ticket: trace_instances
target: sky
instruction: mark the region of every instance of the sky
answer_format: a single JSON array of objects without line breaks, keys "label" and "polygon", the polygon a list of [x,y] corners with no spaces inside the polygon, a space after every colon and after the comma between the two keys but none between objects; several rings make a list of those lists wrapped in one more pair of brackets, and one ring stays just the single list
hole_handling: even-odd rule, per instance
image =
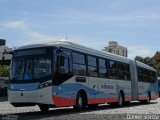
[{"label": "sky", "polygon": [[145,57],[147,56],[152,57],[155,53],[155,52],[160,50],[160,0],[0,0],[0,39],[6,39],[8,47],[16,47],[48,39],[51,40],[55,40],[66,39],[67,35],[67,39],[92,48],[100,50],[107,46],[109,41],[117,41],[119,44],[128,48],[128,54],[129,58],[135,58],[135,56],[140,56]]}]

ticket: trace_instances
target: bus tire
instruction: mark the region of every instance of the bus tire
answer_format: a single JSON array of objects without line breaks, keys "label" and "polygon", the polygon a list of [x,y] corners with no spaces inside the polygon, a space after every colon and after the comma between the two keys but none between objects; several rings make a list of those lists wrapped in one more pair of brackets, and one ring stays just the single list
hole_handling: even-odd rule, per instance
[{"label": "bus tire", "polygon": [[123,92],[120,92],[118,98],[118,104],[117,102],[118,107],[122,107],[124,104],[124,96]]},{"label": "bus tire", "polygon": [[80,91],[77,95],[76,100],[76,105],[72,107],[77,111],[80,111],[85,108],[86,104],[85,105],[85,100],[81,92]]},{"label": "bus tire", "polygon": [[150,92],[148,92],[147,95],[147,99],[145,101],[146,104],[149,104],[151,99],[150,94]]},{"label": "bus tire", "polygon": [[144,100],[139,101],[144,104],[149,104],[151,99],[150,94],[150,92],[148,92],[147,94],[147,98],[148,99]]},{"label": "bus tire", "polygon": [[45,105],[38,105],[42,113],[43,112],[47,112],[49,110],[49,106]]}]

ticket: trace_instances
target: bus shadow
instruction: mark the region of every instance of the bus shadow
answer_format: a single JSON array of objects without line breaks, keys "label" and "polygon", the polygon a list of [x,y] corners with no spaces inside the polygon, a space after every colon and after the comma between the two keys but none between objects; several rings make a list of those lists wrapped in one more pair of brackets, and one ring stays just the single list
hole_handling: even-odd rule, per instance
[{"label": "bus shadow", "polygon": [[[47,119],[51,119],[49,118],[53,119],[53,118],[58,120],[59,119],[63,119],[69,116],[69,115],[71,116],[73,115],[74,117],[79,116],[79,114],[87,112],[93,112],[101,110],[107,110],[118,109],[119,107],[108,105],[101,105],[103,106],[99,106],[95,108],[88,108],[88,107],[84,110],[81,112],[77,112],[73,109],[71,107],[62,109],[52,109],[45,113],[44,113],[40,111],[32,112],[27,112],[21,113],[9,114],[12,115],[18,116],[18,119],[28,120],[32,120]],[[145,105],[156,104],[159,102],[152,102],[149,104],[143,104],[139,102],[134,102],[136,103],[131,103],[126,105],[120,108],[138,107],[137,106]]]}]

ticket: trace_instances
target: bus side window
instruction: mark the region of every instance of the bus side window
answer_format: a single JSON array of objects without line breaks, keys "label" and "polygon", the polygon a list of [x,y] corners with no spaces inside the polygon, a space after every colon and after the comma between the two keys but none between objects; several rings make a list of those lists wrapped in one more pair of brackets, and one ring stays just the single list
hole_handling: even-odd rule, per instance
[{"label": "bus side window", "polygon": [[108,77],[107,62],[108,61],[102,58],[99,58],[99,66],[98,67],[99,71],[98,69],[99,75],[99,77],[106,78]]},{"label": "bus side window", "polygon": [[123,80],[124,78],[123,63],[119,62],[117,62],[117,79]]},{"label": "bus side window", "polygon": [[142,82],[144,81],[144,75],[143,77],[144,72],[143,74],[143,68],[139,67],[137,68],[138,76],[138,80]]},{"label": "bus side window", "polygon": [[114,79],[118,78],[117,77],[116,65],[116,61],[111,60],[107,61],[109,62],[108,66],[109,64],[109,78]]},{"label": "bus side window", "polygon": [[73,74],[76,75],[82,75],[83,76],[84,75],[85,77],[86,73],[86,66],[85,55],[83,53],[79,53],[75,52],[72,51],[72,60],[73,64],[72,62],[73,68]]},{"label": "bus side window", "polygon": [[98,76],[97,63],[97,58],[94,56],[92,56],[88,55],[87,57],[88,67],[87,65],[88,69],[87,74],[92,77],[97,77]]},{"label": "bus side window", "polygon": [[129,64],[125,64],[124,62],[123,67],[124,80],[130,80],[130,68]]}]

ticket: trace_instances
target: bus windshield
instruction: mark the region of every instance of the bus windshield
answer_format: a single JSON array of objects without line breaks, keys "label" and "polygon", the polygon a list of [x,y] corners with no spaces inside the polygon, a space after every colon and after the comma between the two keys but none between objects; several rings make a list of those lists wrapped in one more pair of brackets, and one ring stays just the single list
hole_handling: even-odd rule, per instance
[{"label": "bus windshield", "polygon": [[10,75],[10,79],[15,81],[19,81],[26,80],[24,81],[30,80],[34,80],[49,76],[50,74],[51,76],[51,58],[44,55],[30,55],[32,56],[27,57],[29,56],[19,56],[12,59],[12,62]]}]

